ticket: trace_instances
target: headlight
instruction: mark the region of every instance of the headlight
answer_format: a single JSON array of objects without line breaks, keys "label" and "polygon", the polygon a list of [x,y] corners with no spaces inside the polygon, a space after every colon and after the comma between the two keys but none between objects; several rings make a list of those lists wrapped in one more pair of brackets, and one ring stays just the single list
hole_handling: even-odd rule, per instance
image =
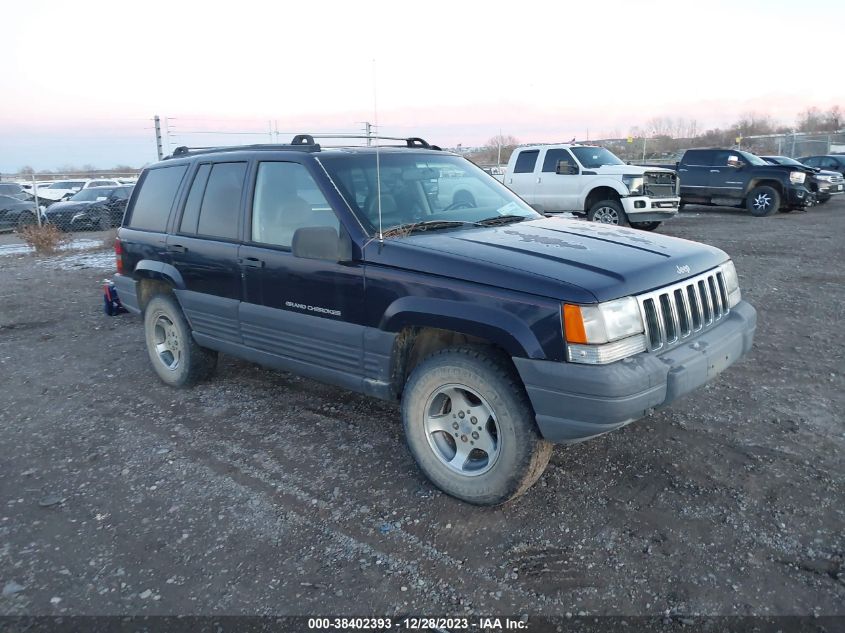
[{"label": "headlight", "polygon": [[626,297],[595,305],[581,305],[563,304],[564,331],[567,344],[567,355],[570,362],[597,364],[609,363],[646,350],[646,340],[638,303],[634,297]]},{"label": "headlight", "polygon": [[721,265],[720,267],[725,285],[725,289],[727,296],[728,308],[732,308],[741,301],[741,293],[739,285],[737,273],[733,262],[729,261]]},{"label": "headlight", "polygon": [[804,184],[806,177],[806,173],[797,171],[791,171],[790,174],[790,182],[793,184]]},{"label": "headlight", "polygon": [[644,176],[622,175],[622,182],[629,190],[630,195],[642,195],[644,184]]}]

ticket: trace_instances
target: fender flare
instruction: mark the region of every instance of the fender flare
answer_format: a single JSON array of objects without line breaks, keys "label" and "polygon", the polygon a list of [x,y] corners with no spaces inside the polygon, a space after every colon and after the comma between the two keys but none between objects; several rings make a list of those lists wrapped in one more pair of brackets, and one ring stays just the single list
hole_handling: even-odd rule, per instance
[{"label": "fender flare", "polygon": [[383,331],[398,332],[405,327],[429,327],[449,330],[486,339],[501,347],[511,356],[539,359],[545,358],[545,353],[535,334],[526,323],[511,313],[497,308],[475,306],[467,302],[427,297],[411,297],[398,298],[387,308],[379,326]]},{"label": "fender flare", "polygon": [[134,270],[135,275],[142,278],[163,280],[172,284],[175,289],[185,289],[185,283],[179,271],[173,265],[158,261],[145,259],[138,262]]}]

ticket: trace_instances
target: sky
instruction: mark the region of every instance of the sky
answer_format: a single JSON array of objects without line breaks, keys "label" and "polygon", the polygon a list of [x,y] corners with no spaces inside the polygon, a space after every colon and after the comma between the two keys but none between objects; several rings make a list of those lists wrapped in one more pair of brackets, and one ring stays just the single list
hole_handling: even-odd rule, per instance
[{"label": "sky", "polygon": [[547,142],[619,136],[659,115],[696,119],[699,130],[729,124],[742,114],[756,111],[790,125],[805,107],[845,106],[841,26],[845,18],[845,1],[814,0],[811,10],[793,0],[681,0],[573,2],[430,0],[424,3],[348,1],[199,2],[146,0],[141,3],[30,0],[3,5],[0,33],[0,172],[14,172],[27,164],[38,170],[87,165],[108,168],[121,163],[137,167],[157,159],[152,116],[161,116],[165,148],[267,141],[288,139],[288,132],[359,132],[363,121],[377,122],[383,135],[420,136],[443,147],[480,145],[501,131],[524,142]]}]

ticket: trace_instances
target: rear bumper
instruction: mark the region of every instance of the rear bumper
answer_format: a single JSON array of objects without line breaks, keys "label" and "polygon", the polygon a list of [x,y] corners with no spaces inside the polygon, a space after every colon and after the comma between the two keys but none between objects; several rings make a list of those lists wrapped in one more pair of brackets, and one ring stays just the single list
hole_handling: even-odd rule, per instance
[{"label": "rear bumper", "polygon": [[635,222],[650,221],[664,221],[674,216],[678,213],[678,209],[680,201],[680,197],[658,198],[654,198],[647,196],[628,196],[620,199],[626,214]]},{"label": "rear bumper", "polygon": [[130,277],[117,273],[111,278],[123,306],[132,313],[137,314],[141,312],[137,288],[137,281]]},{"label": "rear bumper", "polygon": [[579,442],[620,428],[646,415],[650,410],[667,405],[681,396],[700,387],[746,354],[751,348],[756,327],[756,310],[744,301],[733,308],[721,324],[678,347],[659,354],[643,353],[611,364],[600,366],[517,358],[513,359],[534,408],[537,423],[544,438],[557,443]]}]

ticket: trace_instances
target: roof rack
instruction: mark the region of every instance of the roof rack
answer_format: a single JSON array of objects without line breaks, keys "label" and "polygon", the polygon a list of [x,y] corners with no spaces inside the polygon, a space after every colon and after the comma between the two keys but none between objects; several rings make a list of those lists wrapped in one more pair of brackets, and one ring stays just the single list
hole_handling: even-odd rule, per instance
[{"label": "roof rack", "polygon": [[374,135],[336,134],[296,134],[290,144],[261,144],[226,146],[196,147],[179,146],[174,149],[171,155],[165,157],[165,160],[200,154],[255,150],[274,151],[296,151],[317,152],[321,151],[321,145],[314,140],[319,138],[332,139],[388,140],[405,142],[405,147],[412,149],[428,149],[440,151],[441,147],[429,143],[420,137],[398,137]]}]

